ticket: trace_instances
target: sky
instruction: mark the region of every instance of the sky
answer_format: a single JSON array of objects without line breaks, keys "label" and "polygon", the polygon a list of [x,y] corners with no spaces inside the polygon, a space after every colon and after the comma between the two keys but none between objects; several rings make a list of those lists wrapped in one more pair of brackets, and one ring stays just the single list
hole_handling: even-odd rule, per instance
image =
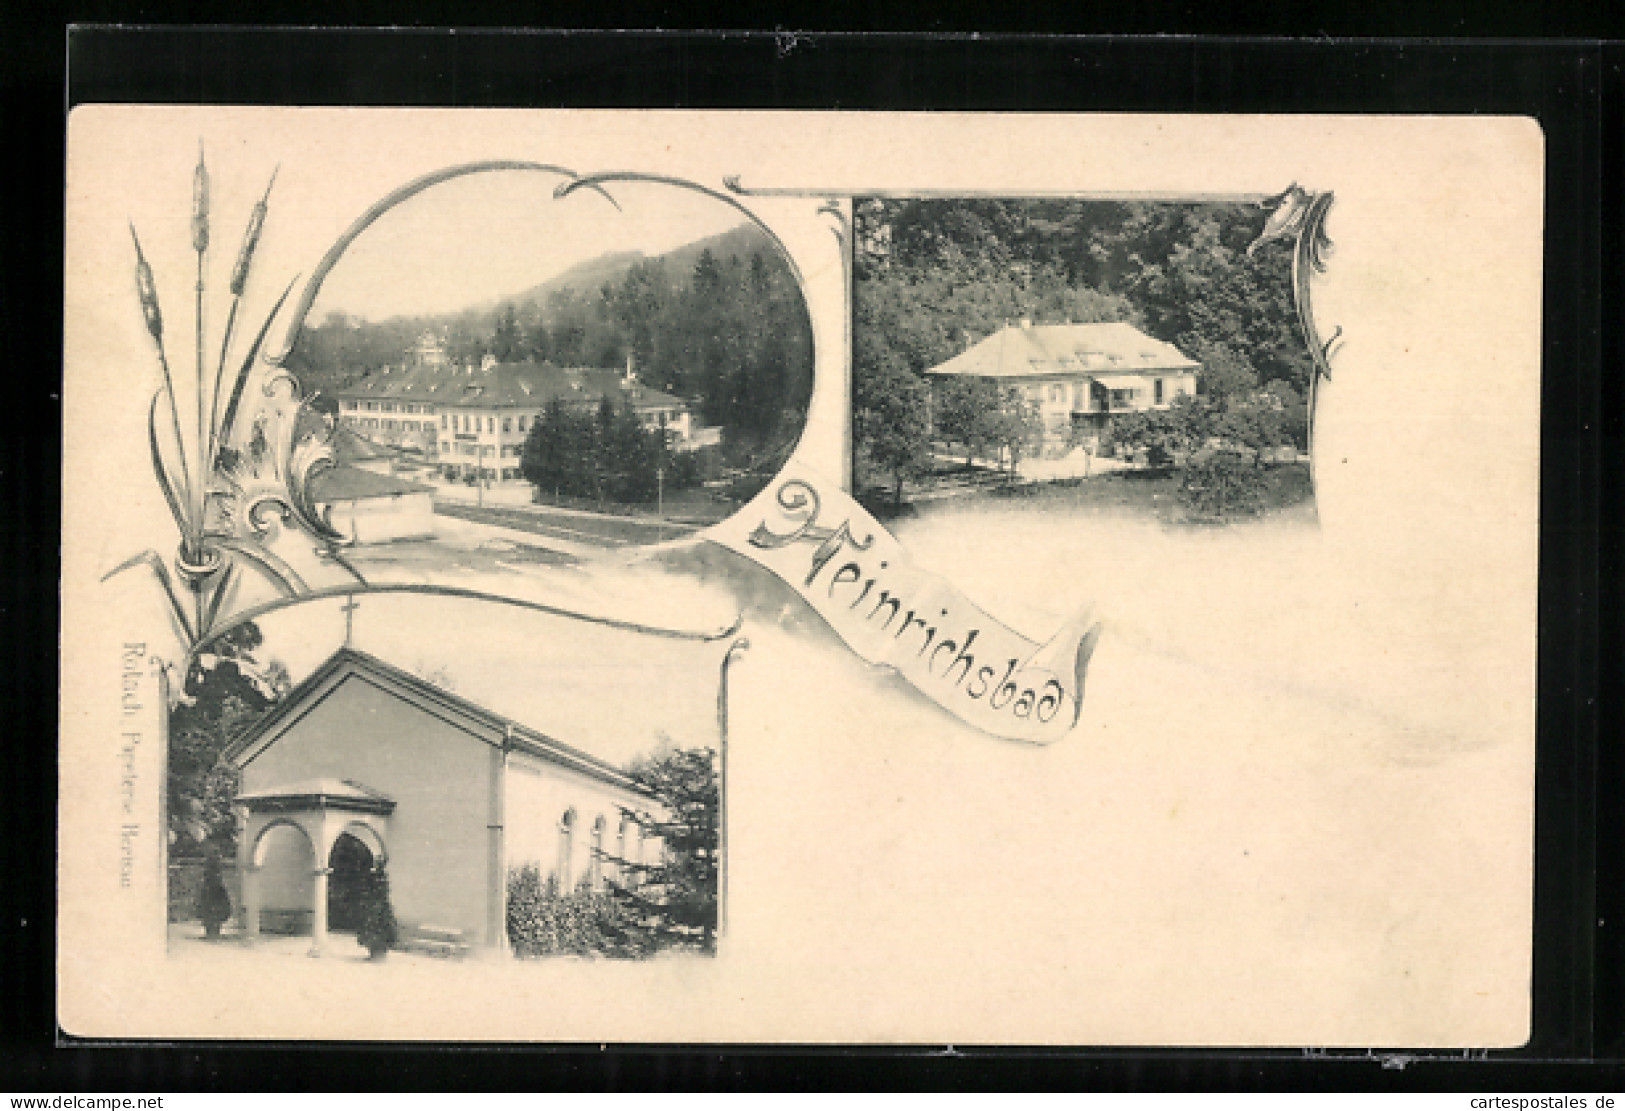
[{"label": "sky", "polygon": [[[493,602],[431,596],[378,594],[360,596],[352,620],[352,645],[565,743],[620,766],[652,750],[663,732],[679,747],[718,746],[716,703],[718,669],[725,646],[641,636]],[[262,664],[275,660],[287,665],[295,683],[303,679],[344,643],[345,625],[341,599],[324,599],[290,607],[257,619],[266,641],[255,654]]]},{"label": "sky", "polygon": [[439,183],[385,213],[355,240],[329,274],[313,306],[311,319],[319,321],[332,310],[379,321],[393,316],[443,313],[486,303],[526,290],[580,262],[608,253],[637,251],[652,257],[741,224],[739,213],[719,200],[696,193],[644,183],[615,183],[610,188],[621,212],[596,191],[581,189],[558,201],[552,193],[565,178],[551,173],[510,170],[476,174]]}]

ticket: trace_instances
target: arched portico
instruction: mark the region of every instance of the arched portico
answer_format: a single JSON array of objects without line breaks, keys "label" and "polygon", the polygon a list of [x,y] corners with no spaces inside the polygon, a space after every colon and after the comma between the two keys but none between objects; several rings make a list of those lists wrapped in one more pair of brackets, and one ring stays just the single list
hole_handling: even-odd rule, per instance
[{"label": "arched portico", "polygon": [[302,781],[242,794],[233,800],[247,812],[240,844],[246,934],[251,939],[259,937],[261,909],[261,870],[277,830],[290,827],[301,833],[310,849],[311,885],[309,896],[312,921],[312,956],[320,955],[327,944],[329,880],[334,849],[341,836],[353,837],[369,853],[375,867],[387,860],[388,819],[395,807],[394,799],[351,780],[318,779]]}]

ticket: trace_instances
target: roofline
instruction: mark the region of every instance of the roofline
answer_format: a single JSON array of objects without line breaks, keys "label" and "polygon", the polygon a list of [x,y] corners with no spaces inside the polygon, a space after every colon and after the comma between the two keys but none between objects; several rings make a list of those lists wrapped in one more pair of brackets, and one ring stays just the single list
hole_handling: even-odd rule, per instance
[{"label": "roofline", "polygon": [[505,750],[513,749],[550,760],[648,798],[656,798],[654,793],[614,765],[435,685],[370,654],[348,646],[342,646],[308,676],[290,690],[272,709],[237,736],[226,749],[223,757],[239,768],[259,754],[245,756],[260,740],[298,712],[302,703],[348,665],[364,673],[368,671],[408,688],[410,692],[486,726],[496,737],[480,739]]},{"label": "roofline", "polygon": [[1131,368],[1119,367],[1069,370],[1065,369],[1021,370],[1008,373],[991,373],[958,369],[946,369],[946,363],[923,370],[924,375],[934,375],[991,379],[1060,378],[1128,376],[1153,376],[1171,373],[1196,373],[1202,364],[1192,361],[1184,364],[1162,364],[1151,366],[1143,365]]},{"label": "roofline", "polygon": [[[1007,321],[996,331],[971,344],[956,354],[933,367],[925,369],[924,373],[997,380],[1040,378],[1044,377],[1069,378],[1081,375],[1092,377],[1102,374],[1119,374],[1183,372],[1199,372],[1203,363],[1189,357],[1177,345],[1151,335],[1137,325],[1125,321],[1049,324],[1013,324]],[[1128,368],[1121,366],[1088,369],[1020,370],[1010,373],[987,373],[955,369],[942,369],[981,347],[997,339],[1001,355],[1007,335],[1029,336],[1042,329],[1066,329],[1070,328],[1125,328],[1146,339],[1170,349],[1179,362],[1165,362]],[[1053,361],[1042,347],[1029,338],[1028,342],[1036,346],[1047,361]]]},{"label": "roofline", "polygon": [[255,813],[281,813],[315,809],[324,809],[360,813],[372,813],[386,816],[392,814],[397,804],[392,800],[365,800],[342,796],[329,795],[321,792],[296,793],[252,798],[240,795],[233,798],[233,802]]}]

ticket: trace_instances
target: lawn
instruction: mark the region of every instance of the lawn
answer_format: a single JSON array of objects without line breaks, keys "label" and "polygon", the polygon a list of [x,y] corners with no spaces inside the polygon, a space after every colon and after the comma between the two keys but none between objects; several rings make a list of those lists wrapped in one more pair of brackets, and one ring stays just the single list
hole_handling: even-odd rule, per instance
[{"label": "lawn", "polygon": [[[889,492],[865,501],[866,506],[882,518],[911,515],[921,510],[908,503],[918,497],[922,503],[937,496],[949,504],[967,497],[1041,508],[1045,505],[1153,518],[1166,524],[1198,524],[1180,497],[1178,472],[1171,470],[1135,470],[1114,472],[1092,477],[1009,483],[997,482],[947,487],[940,483],[918,488],[905,488],[905,503],[900,513],[892,508]],[[1306,464],[1289,464],[1266,468],[1263,516],[1316,519],[1309,468]]]}]

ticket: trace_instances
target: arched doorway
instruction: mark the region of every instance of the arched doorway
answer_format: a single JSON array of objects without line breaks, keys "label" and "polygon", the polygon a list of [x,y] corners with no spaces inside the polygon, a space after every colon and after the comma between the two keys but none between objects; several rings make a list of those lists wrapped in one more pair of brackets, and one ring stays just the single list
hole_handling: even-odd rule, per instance
[{"label": "arched doorway", "polygon": [[308,934],[312,932],[311,906],[314,889],[313,871],[316,861],[309,834],[297,823],[287,820],[276,820],[267,825],[252,842],[251,863],[258,867],[261,928],[269,934]]},{"label": "arched doorway", "polygon": [[376,864],[374,854],[361,839],[349,832],[343,832],[336,838],[327,864],[331,871],[328,888],[328,929],[335,932],[355,932],[361,925],[370,875]]}]

